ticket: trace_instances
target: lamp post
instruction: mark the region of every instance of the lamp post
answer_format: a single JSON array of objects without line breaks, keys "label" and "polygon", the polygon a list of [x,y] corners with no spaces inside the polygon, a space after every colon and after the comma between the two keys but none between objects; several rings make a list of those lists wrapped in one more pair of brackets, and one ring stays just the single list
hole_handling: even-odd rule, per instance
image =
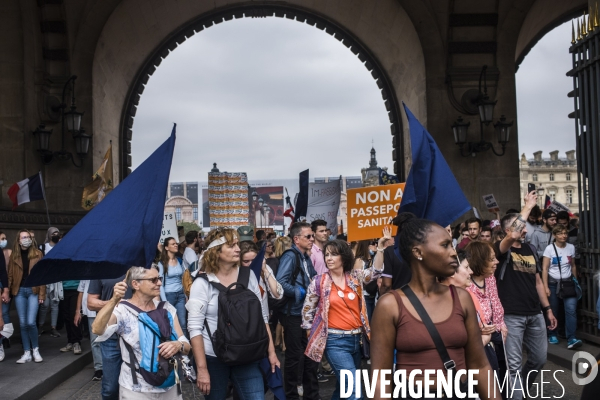
[{"label": "lamp post", "polygon": [[[41,156],[43,164],[47,165],[53,162],[55,158],[63,160],[71,160],[74,166],[79,168],[83,165],[82,161],[87,156],[92,135],[86,134],[84,129],[81,126],[81,120],[83,113],[76,111],[75,98],[75,81],[78,77],[74,75],[68,79],[63,88],[61,101],[60,105],[52,108],[52,110],[61,114],[61,150],[52,152],[50,149],[50,137],[53,129],[47,130],[42,123],[33,133],[37,140],[37,150]],[[80,163],[77,163],[72,153],[65,150],[65,130],[70,131],[75,142],[75,147]],[[66,94],[69,87],[71,91],[71,103],[70,110],[65,112],[67,105],[65,101]]]},{"label": "lamp post", "polygon": [[[477,152],[483,152],[491,149],[496,156],[503,156],[505,153],[505,149],[510,137],[510,132],[514,121],[506,122],[506,118],[503,114],[499,120],[493,124],[496,131],[498,143],[502,146],[500,151],[496,151],[493,143],[489,142],[484,139],[484,124],[486,128],[493,120],[493,116],[494,108],[497,102],[490,99],[487,92],[487,65],[484,65],[479,76],[479,94],[474,102],[477,106],[479,113],[480,139],[477,143],[467,141],[470,122],[465,122],[460,115],[451,127],[453,132],[455,142],[460,148],[460,152],[463,157],[471,156],[475,157]],[[466,148],[466,153],[462,150]]]}]

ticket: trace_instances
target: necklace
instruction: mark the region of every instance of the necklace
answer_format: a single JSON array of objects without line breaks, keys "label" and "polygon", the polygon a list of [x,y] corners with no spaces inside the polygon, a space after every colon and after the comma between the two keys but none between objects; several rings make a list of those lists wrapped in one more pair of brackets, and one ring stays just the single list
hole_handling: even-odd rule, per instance
[{"label": "necklace", "polygon": [[485,290],[486,286],[485,278],[483,281],[483,285],[481,286],[477,283],[475,279],[472,277],[471,279],[473,283],[476,286],[480,289],[481,289]]}]

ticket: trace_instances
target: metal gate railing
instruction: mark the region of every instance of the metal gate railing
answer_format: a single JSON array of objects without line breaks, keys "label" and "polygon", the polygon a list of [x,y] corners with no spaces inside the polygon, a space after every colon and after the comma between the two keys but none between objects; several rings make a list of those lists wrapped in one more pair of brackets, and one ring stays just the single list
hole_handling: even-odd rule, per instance
[{"label": "metal gate railing", "polygon": [[579,316],[580,328],[578,336],[600,344],[600,333],[598,329],[598,314],[596,307],[598,296],[598,277],[600,269],[600,29],[597,16],[585,18],[581,28],[578,23],[577,36],[573,27],[572,45],[569,50],[572,55],[573,69],[566,74],[572,77],[574,90],[570,94],[574,99],[574,110],[576,141],[580,224],[579,225],[579,237],[581,265],[578,271],[583,292]]}]

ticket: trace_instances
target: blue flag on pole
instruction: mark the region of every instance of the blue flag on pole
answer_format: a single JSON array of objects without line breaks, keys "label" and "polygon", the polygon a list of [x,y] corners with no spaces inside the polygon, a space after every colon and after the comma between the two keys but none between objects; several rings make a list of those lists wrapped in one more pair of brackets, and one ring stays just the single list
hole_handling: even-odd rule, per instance
[{"label": "blue flag on pole", "polygon": [[155,255],[161,232],[164,215],[164,207],[176,136],[176,123],[169,138],[129,176],[125,179],[94,208],[40,261],[35,265],[26,281],[25,286],[37,286],[65,280],[94,279],[113,279],[122,276],[132,266],[150,267]]},{"label": "blue flag on pole", "polygon": [[294,223],[306,218],[307,213],[308,201],[309,179],[309,171],[308,169],[299,173],[299,192],[296,201],[295,208],[295,212]]},{"label": "blue flag on pole", "polygon": [[265,242],[260,250],[259,248],[259,252],[255,258],[254,258],[249,267],[254,273],[257,279],[257,281],[260,281],[260,275],[262,270],[262,266],[265,254],[266,248],[266,244]]},{"label": "blue flag on pole", "polygon": [[403,104],[408,120],[410,133],[412,154],[412,164],[405,187],[398,213],[411,212],[419,218],[427,219],[435,222],[444,227],[450,224],[472,208],[465,196],[433,138],[410,111],[407,106]]}]

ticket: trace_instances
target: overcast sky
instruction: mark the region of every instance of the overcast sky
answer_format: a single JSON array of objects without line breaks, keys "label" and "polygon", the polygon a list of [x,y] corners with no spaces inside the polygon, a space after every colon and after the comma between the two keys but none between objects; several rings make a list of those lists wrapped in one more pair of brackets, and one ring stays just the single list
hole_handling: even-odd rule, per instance
[{"label": "overcast sky", "polygon": [[[216,25],[193,36],[166,58],[150,79],[141,99],[133,128],[132,158],[134,169],[169,136],[173,121],[178,123],[178,133],[170,181],[205,181],[214,161],[222,171],[247,172],[249,179],[295,178],[302,169],[310,168],[311,179],[318,176],[360,175],[360,168],[368,166],[370,148],[373,140],[379,165],[392,169],[392,145],[388,118],[379,90],[370,74],[355,55],[328,34],[308,25],[279,18],[253,19],[245,18]],[[548,151],[574,149],[573,122],[566,115],[573,110],[573,101],[565,96],[573,84],[564,74],[570,69],[569,42],[571,25],[563,25],[546,35],[526,57],[517,74],[519,138],[520,152],[529,155],[540,148],[547,155]]]}]

